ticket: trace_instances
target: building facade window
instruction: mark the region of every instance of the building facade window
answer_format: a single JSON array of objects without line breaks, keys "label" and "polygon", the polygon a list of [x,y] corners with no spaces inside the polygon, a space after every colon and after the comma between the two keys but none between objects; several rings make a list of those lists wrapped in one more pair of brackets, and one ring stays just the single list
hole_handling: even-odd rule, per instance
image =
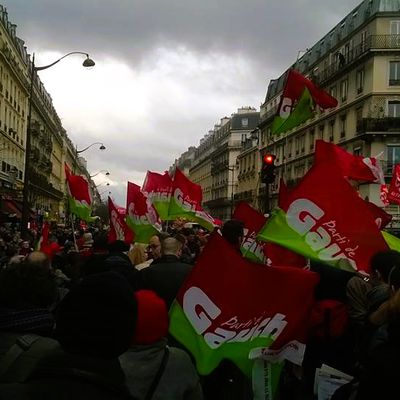
[{"label": "building facade window", "polygon": [[348,90],[348,80],[346,79],[341,81],[340,90],[340,97],[342,102],[346,101],[347,100]]},{"label": "building facade window", "polygon": [[388,116],[394,118],[400,118],[400,102],[399,100],[395,100],[393,101],[388,101]]},{"label": "building facade window", "polygon": [[346,115],[342,115],[340,118],[340,137],[341,139],[345,138],[346,134]]},{"label": "building facade window", "polygon": [[318,138],[322,140],[324,140],[324,126],[322,123],[319,127]]},{"label": "building facade window", "polygon": [[399,86],[400,84],[400,61],[390,61],[389,66],[389,86]]},{"label": "building facade window", "polygon": [[248,127],[248,118],[242,118],[241,121],[242,127]]},{"label": "building facade window", "polygon": [[388,168],[387,173],[392,173],[394,165],[400,162],[400,146],[398,145],[388,145],[387,148],[387,152]]},{"label": "building facade window", "polygon": [[314,149],[315,135],[315,130],[313,129],[311,130],[310,131],[309,136],[310,144],[310,148],[311,150]]},{"label": "building facade window", "polygon": [[332,142],[334,141],[334,132],[335,120],[331,120],[329,123],[329,141]]},{"label": "building facade window", "polygon": [[364,88],[365,73],[364,68],[362,68],[356,72],[356,86],[357,94],[361,94],[363,92]]}]

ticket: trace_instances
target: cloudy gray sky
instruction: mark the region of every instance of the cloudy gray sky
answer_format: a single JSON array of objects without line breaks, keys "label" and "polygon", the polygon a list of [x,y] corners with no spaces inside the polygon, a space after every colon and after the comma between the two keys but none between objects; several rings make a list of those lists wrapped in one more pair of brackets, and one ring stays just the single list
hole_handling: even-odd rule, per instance
[{"label": "cloudy gray sky", "polygon": [[[52,98],[55,107],[71,139],[81,148],[95,141],[103,141],[108,150],[101,152],[94,147],[84,153],[91,173],[107,168],[110,172],[109,181],[113,197],[119,204],[125,205],[126,180],[141,184],[147,170],[163,171],[191,145],[197,146],[201,138],[222,116],[233,114],[240,106],[252,106],[258,109],[264,98],[269,80],[277,77],[296,59],[298,52],[312,46],[316,42],[358,4],[359,0],[114,0],[0,0],[7,8],[10,20],[17,25],[17,35],[26,42],[29,52],[36,52],[36,65],[44,65],[71,51],[87,51],[97,64],[92,70],[82,69],[80,56],[68,57],[53,68],[39,73]],[[106,181],[106,177],[98,175],[97,184]]]}]

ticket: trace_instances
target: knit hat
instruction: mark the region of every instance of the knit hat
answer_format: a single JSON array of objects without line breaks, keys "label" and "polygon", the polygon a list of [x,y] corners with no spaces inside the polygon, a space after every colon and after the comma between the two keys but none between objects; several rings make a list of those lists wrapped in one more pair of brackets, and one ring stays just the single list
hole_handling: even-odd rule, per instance
[{"label": "knit hat", "polygon": [[137,300],[138,310],[135,334],[132,341],[132,344],[151,344],[156,342],[168,334],[169,323],[167,307],[165,301],[154,292],[150,290],[140,290],[135,293],[136,302]]},{"label": "knit hat", "polygon": [[65,296],[58,308],[56,316],[56,338],[66,352],[103,358],[116,358],[127,350],[134,334],[137,312],[137,304],[131,287],[125,278],[114,272],[106,272],[87,276]]}]

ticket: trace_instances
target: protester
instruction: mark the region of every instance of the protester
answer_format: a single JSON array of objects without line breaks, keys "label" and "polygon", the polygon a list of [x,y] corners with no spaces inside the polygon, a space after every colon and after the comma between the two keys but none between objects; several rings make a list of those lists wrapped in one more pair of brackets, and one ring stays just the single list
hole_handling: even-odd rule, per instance
[{"label": "protester", "polygon": [[119,357],[121,366],[125,373],[127,384],[132,395],[139,400],[145,399],[164,400],[172,399],[177,400],[202,400],[202,393],[199,378],[189,356],[183,350],[168,346],[166,337],[168,332],[168,312],[165,302],[153,292],[148,290],[140,290],[135,293],[135,297],[138,304],[138,312],[135,332],[130,349]]},{"label": "protester", "polygon": [[244,226],[243,222],[238,220],[233,219],[225,222],[222,227],[221,232],[225,240],[226,240],[238,250],[240,251],[240,246],[243,240],[244,232]]},{"label": "protester", "polygon": [[189,265],[178,260],[181,254],[182,244],[176,238],[168,237],[161,242],[161,257],[153,261],[151,265],[147,268],[142,269],[139,273],[139,288],[153,290],[164,300],[169,308],[176,296],[182,284],[193,268]]}]

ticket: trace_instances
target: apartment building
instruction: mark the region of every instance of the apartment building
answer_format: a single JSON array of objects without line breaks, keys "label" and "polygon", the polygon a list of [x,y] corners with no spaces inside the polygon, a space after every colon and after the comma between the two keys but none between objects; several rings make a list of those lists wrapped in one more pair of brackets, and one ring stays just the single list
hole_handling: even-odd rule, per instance
[{"label": "apartment building", "polygon": [[[9,19],[6,8],[0,4],[0,215],[13,215],[17,218],[21,218],[22,200],[22,194],[25,170],[25,156],[28,113],[28,102],[30,83],[30,72],[32,68],[32,61],[23,40],[17,37],[16,26]],[[38,75],[34,73],[31,107],[31,167],[29,177],[29,201],[33,214],[45,214],[52,219],[59,221],[64,217],[67,192],[65,184],[64,161],[69,161],[71,165],[77,162],[77,155],[75,147],[69,139],[53,106],[51,96],[46,90]],[[86,168],[80,168],[80,172],[88,176]]]},{"label": "apartment building", "polygon": [[203,205],[214,217],[223,220],[230,219],[235,203],[235,194],[237,190],[238,180],[238,171],[239,165],[237,159],[241,151],[242,141],[257,127],[259,120],[259,112],[255,109],[251,107],[242,107],[230,116],[222,118],[219,123],[202,138],[199,145],[194,151],[194,155],[189,172],[190,179],[201,186],[203,190]]},{"label": "apartment building", "polygon": [[[265,100],[261,107],[259,140],[261,156],[268,152],[276,155],[277,179],[270,189],[271,205],[276,205],[279,177],[284,177],[289,187],[295,185],[312,165],[315,139],[322,139],[336,143],[353,154],[367,156],[378,156],[384,168],[386,180],[390,181],[394,164],[400,162],[400,0],[365,0],[332,29],[291,66],[312,80],[338,99],[338,107],[323,112],[319,111],[315,117],[286,133],[279,135],[271,135],[270,130],[272,121],[277,109],[285,81],[287,70],[279,78],[270,81]],[[362,197],[381,205],[379,194],[379,184],[365,184],[358,187]],[[397,207],[392,207],[391,212],[398,214]],[[260,192],[260,201],[265,193]]]},{"label": "apartment building", "polygon": [[23,41],[16,37],[16,26],[9,21],[7,11],[0,5],[0,193],[2,200],[2,205],[9,214],[21,215],[17,206],[21,206],[24,171],[24,165],[26,134],[26,128],[28,85],[26,75],[26,49]]}]

